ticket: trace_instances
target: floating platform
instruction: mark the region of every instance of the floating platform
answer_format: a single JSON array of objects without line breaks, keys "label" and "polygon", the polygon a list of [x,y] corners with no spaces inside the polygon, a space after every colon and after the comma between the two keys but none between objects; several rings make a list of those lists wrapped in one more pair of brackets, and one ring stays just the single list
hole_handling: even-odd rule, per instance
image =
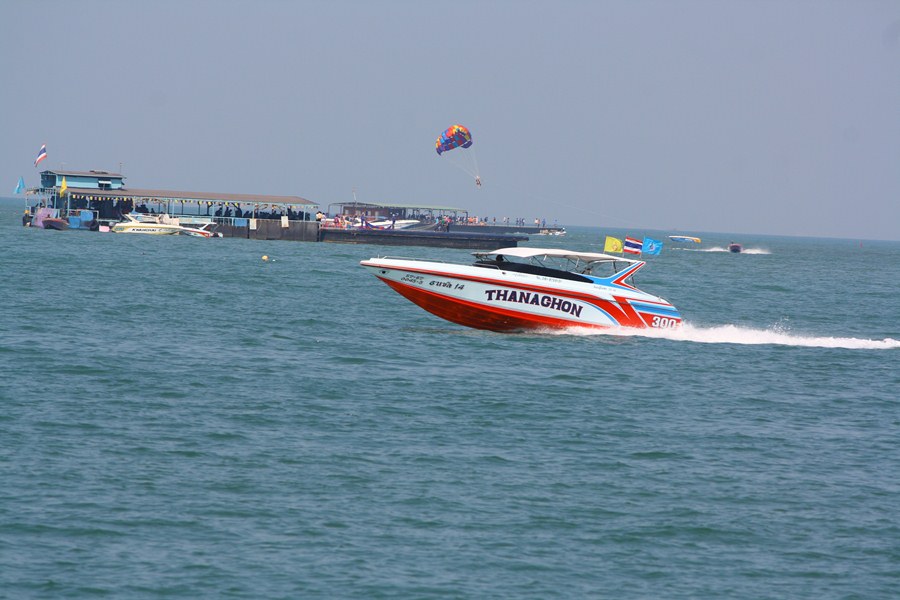
[{"label": "floating platform", "polygon": [[482,250],[493,250],[506,247],[516,247],[520,242],[529,240],[527,236],[501,233],[488,233],[465,231],[400,230],[358,229],[320,228],[318,234],[318,241],[336,243],[388,245],[399,246],[420,246]]}]

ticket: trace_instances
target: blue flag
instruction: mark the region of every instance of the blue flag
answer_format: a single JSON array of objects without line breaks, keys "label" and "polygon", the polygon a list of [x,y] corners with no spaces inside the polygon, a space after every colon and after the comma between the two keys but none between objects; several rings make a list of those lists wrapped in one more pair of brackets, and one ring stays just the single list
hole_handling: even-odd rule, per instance
[{"label": "blue flag", "polygon": [[650,255],[657,255],[661,252],[663,245],[662,241],[657,240],[647,237],[643,238],[643,253]]},{"label": "blue flag", "polygon": [[23,177],[20,176],[16,187],[14,191],[14,194],[20,194],[25,191],[25,186]]}]

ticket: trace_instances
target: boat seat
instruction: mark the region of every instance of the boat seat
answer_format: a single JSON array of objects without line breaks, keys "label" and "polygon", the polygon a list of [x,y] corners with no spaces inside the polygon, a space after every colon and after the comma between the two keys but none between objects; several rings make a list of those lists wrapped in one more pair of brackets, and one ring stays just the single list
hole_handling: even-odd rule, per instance
[{"label": "boat seat", "polygon": [[[500,263],[495,260],[479,260],[474,263],[474,266],[478,267],[487,268],[499,268]],[[505,261],[501,264],[507,264]]]}]

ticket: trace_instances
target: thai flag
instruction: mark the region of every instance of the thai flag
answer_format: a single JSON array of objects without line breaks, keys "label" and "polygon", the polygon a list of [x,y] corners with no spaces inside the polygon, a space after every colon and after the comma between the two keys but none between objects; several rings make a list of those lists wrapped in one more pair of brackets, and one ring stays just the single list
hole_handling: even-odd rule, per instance
[{"label": "thai flag", "polygon": [[624,244],[624,252],[630,254],[641,254],[642,250],[642,243],[640,240],[626,236]]},{"label": "thai flag", "polygon": [[42,145],[34,162],[34,166],[37,167],[37,165],[47,157],[46,144]]}]

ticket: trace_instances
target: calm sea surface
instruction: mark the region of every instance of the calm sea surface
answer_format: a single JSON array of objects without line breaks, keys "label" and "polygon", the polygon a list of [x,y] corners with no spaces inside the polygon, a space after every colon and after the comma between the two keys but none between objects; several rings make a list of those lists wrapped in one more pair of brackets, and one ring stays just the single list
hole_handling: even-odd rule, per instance
[{"label": "calm sea surface", "polygon": [[[900,586],[900,243],[744,236],[745,255],[723,252],[730,236],[706,234],[699,249],[666,248],[638,276],[637,284],[674,302],[689,323],[682,331],[659,336],[569,333],[513,335],[470,330],[439,320],[403,299],[357,265],[364,258],[386,254],[468,260],[468,251],[44,231],[21,228],[17,203],[0,207],[0,598],[166,597],[303,598],[898,598]],[[603,235],[661,233],[577,228],[564,238],[533,237],[531,244],[597,251]]]}]

